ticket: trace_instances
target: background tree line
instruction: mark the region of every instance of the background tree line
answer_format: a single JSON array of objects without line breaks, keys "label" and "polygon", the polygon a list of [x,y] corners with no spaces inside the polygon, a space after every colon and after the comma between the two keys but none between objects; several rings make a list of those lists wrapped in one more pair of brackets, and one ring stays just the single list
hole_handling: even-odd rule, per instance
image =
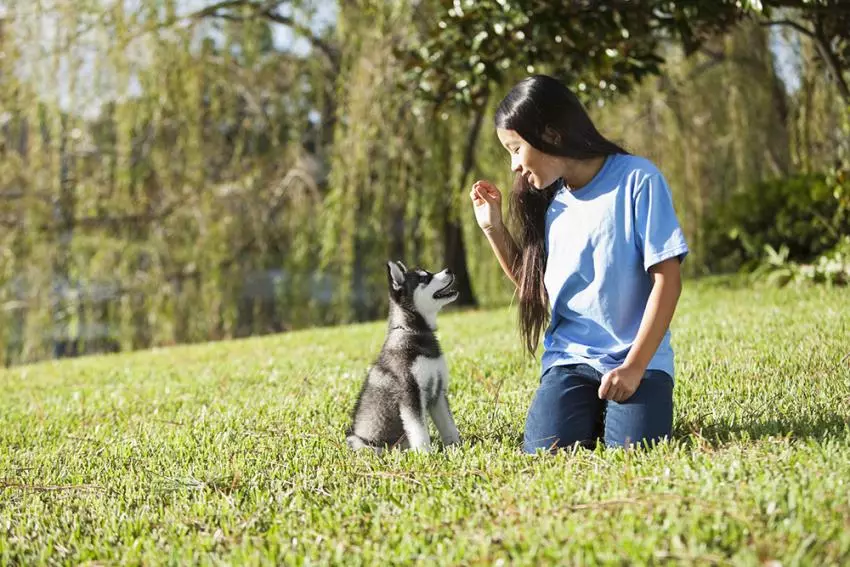
[{"label": "background tree line", "polygon": [[850,7],[840,0],[751,2],[587,1],[548,4],[527,0],[387,2],[383,0],[317,1],[35,0],[6,7],[0,26],[0,356],[4,365],[80,353],[219,339],[380,317],[385,305],[384,263],[388,257],[433,268],[449,266],[462,276],[463,305],[506,305],[512,293],[475,227],[466,197],[472,179],[487,176],[507,190],[512,180],[491,125],[494,105],[515,81],[533,71],[560,76],[582,96],[604,133],[658,163],[669,179],[693,253],[685,266],[691,276],[750,269],[783,282],[796,278],[845,284],[850,270],[848,234],[850,140]]}]

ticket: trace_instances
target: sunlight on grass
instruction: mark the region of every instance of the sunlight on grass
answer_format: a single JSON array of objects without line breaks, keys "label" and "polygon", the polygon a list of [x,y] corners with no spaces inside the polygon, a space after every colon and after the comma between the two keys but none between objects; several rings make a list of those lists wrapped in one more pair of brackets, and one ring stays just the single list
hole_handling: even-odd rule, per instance
[{"label": "sunlight on grass", "polygon": [[774,558],[787,565],[850,562],[850,332],[846,289],[739,289],[688,282],[673,327],[673,342],[677,355],[675,438],[651,451],[585,450],[548,457],[526,457],[519,452],[524,416],[538,379],[538,363],[522,355],[511,309],[444,314],[439,332],[452,376],[450,398],[464,444],[428,455],[393,452],[382,457],[348,452],[343,435],[360,381],[383,340],[384,322],[219,343],[42,364],[0,371],[0,563],[7,564],[106,562],[295,563],[492,563],[501,558],[517,564],[655,562],[759,564]]}]

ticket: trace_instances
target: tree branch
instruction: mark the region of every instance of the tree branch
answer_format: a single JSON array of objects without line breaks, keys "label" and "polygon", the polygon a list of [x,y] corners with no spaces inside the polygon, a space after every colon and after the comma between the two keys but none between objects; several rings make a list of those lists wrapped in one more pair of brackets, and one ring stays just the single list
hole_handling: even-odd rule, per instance
[{"label": "tree branch", "polygon": [[829,5],[823,5],[819,2],[813,2],[810,0],[772,0],[773,8],[787,8],[803,10],[823,14],[832,14],[845,12],[850,12],[850,7],[842,0],[836,0]]},{"label": "tree branch", "polygon": [[765,26],[781,26],[790,27],[811,38],[815,38],[815,32],[809,29],[797,22],[790,20],[768,20],[759,22],[760,25]]},{"label": "tree branch", "polygon": [[843,77],[841,65],[823,29],[823,23],[820,17],[815,22],[815,43],[819,53],[826,64],[838,87],[839,92],[846,103],[850,103],[850,87]]},{"label": "tree branch", "polygon": [[850,87],[844,78],[842,72],[841,64],[832,48],[831,44],[824,31],[821,17],[819,14],[815,19],[813,31],[799,23],[792,20],[769,20],[760,22],[760,25],[767,26],[783,26],[790,27],[813,40],[821,58],[826,65],[830,74],[836,82],[840,94],[845,101],[850,101]]},{"label": "tree branch", "polygon": [[[131,225],[143,225],[163,220],[176,212],[185,202],[177,201],[164,206],[159,210],[145,213],[121,215],[97,215],[74,218],[67,222],[49,223],[42,223],[34,229],[41,233],[46,233],[64,228],[66,224],[72,226],[76,229],[109,228],[118,229]],[[32,229],[19,219],[17,221],[7,218],[0,218],[0,226],[11,230]]]},{"label": "tree branch", "polygon": [[276,11],[282,2],[277,0],[261,3],[252,2],[248,0],[225,0],[197,11],[189,15],[189,19],[197,20],[207,18],[219,18],[234,21],[245,21],[246,17],[220,11],[246,7],[250,8],[255,16],[260,16],[272,22],[287,26],[304,38],[313,46],[323,52],[330,62],[335,72],[339,72],[339,53],[334,47],[313,33],[308,26],[298,23],[291,17],[282,15]]},{"label": "tree branch", "polygon": [[329,60],[335,72],[339,72],[339,53],[335,48],[320,38],[314,35],[308,27],[296,22],[292,18],[279,14],[272,8],[262,13],[266,18],[276,23],[289,26],[293,31],[297,32],[310,42],[314,46],[323,52]]},{"label": "tree branch", "polygon": [[193,13],[188,16],[191,19],[200,19],[211,16],[220,17],[219,10],[225,9],[229,9],[247,6],[256,6],[256,4],[248,0],[225,0],[206,7]]}]

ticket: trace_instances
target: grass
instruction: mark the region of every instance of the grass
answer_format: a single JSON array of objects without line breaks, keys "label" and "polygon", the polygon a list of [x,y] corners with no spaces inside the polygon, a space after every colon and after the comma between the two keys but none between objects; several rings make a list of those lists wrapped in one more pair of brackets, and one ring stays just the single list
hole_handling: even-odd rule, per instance
[{"label": "grass", "polygon": [[469,564],[643,564],[647,563],[816,565],[850,563],[850,301],[845,289],[756,290],[688,283],[673,325],[677,364],[675,439],[647,453],[602,449],[528,458],[519,450],[525,412],[538,380],[538,365],[519,351],[514,314],[507,310],[443,314],[440,333],[453,378],[450,399],[465,444],[428,455],[394,452],[382,457],[349,453],[343,441],[348,416],[365,369],[383,341],[384,322],[220,343],[46,363],[0,371],[0,564],[184,564],[424,563]]}]

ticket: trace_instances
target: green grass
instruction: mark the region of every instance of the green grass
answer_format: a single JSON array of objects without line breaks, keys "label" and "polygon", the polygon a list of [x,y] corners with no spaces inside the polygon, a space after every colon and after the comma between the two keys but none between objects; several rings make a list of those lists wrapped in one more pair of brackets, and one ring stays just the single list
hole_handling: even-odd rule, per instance
[{"label": "green grass", "polygon": [[0,564],[69,563],[420,563],[475,564],[605,563],[758,564],[775,559],[786,565],[850,564],[850,302],[847,289],[747,290],[688,282],[673,325],[677,364],[675,439],[647,453],[602,449],[528,458],[519,449],[525,413],[538,379],[538,364],[520,353],[512,310],[443,314],[440,332],[452,375],[450,399],[465,444],[426,455],[396,452],[381,457],[350,453],[343,444],[349,413],[366,367],[381,345],[385,324],[373,323],[245,340],[43,364],[0,371]]}]

